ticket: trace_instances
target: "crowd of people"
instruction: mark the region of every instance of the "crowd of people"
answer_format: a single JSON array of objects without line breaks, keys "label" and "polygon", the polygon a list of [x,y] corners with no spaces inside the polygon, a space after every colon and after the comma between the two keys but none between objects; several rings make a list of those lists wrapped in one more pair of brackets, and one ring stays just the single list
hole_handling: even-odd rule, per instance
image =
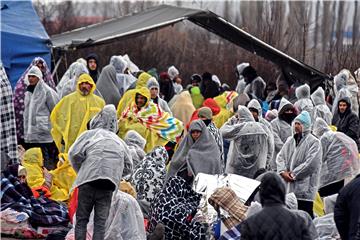
[{"label": "crowd of people", "polygon": [[[17,82],[13,92],[1,62],[1,114],[1,210],[2,234],[33,238],[41,236],[50,239],[222,239],[360,239],[360,162],[359,158],[360,140],[359,104],[360,100],[360,68],[353,74],[347,69],[342,70],[334,77],[333,88],[319,86],[311,89],[308,84],[291,83],[278,78],[275,86],[266,83],[250,63],[241,63],[236,68],[237,86],[233,89],[210,72],[192,74],[189,85],[184,87],[180,71],[173,65],[161,73],[154,68],[144,71],[131,61],[128,55],[113,55],[106,66],[100,69],[98,55],[91,54],[85,59],[81,58],[70,65],[59,82],[55,84],[48,66],[42,58],[35,58]],[[213,176],[218,179],[230,176],[241,176],[244,181],[222,183],[219,179],[215,190],[205,187],[198,192],[199,177]],[[245,197],[238,188],[249,189],[248,180],[257,186]],[[39,230],[45,228],[46,235]]]}]

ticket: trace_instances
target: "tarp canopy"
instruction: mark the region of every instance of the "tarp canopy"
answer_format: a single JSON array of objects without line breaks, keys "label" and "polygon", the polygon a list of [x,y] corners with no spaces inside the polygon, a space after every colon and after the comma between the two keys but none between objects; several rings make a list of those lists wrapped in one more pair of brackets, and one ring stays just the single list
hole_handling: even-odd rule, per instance
[{"label": "tarp canopy", "polygon": [[92,25],[57,35],[54,35],[51,40],[54,48],[73,49],[108,43],[119,39],[120,38],[155,30],[184,20],[188,20],[245,49],[265,59],[278,65],[282,70],[285,78],[290,82],[308,82],[313,89],[322,83],[327,79],[331,79],[330,76],[315,69],[308,65],[289,56],[239,28],[221,17],[210,11],[177,7],[165,5],[161,5],[139,13],[109,20],[102,23]]},{"label": "tarp canopy", "polygon": [[9,77],[12,87],[14,87],[17,81],[35,57],[43,57],[48,66],[50,66],[51,56],[50,52],[51,50],[51,45],[49,37],[32,5],[32,1],[1,1],[1,59],[4,65],[6,72]]}]

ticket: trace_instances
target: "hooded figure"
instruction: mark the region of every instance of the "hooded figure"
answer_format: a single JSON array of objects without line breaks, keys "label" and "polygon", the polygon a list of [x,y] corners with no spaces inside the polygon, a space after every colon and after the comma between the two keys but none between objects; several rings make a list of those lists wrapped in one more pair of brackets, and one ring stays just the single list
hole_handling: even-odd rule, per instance
[{"label": "hooded figure", "polygon": [[202,78],[203,81],[201,87],[201,94],[203,95],[204,99],[213,98],[219,95],[220,93],[218,84],[212,80],[212,74],[208,72],[204,72],[206,73],[203,73]]},{"label": "hooded figure", "polygon": [[29,70],[34,66],[38,66],[42,73],[44,82],[53,89],[55,89],[55,83],[52,77],[51,72],[47,65],[45,60],[39,56],[34,59],[26,70],[19,79],[16,84],[13,97],[16,122],[17,139],[19,143],[23,143],[24,137],[24,133],[23,114],[25,106],[24,103],[26,89],[26,85],[25,80]]},{"label": "hooded figure", "polygon": [[[278,117],[271,121],[271,124],[274,135],[274,139],[275,147],[273,163],[275,163],[275,158],[282,148],[288,137],[290,137],[292,134],[291,124],[293,120],[296,116],[296,111],[294,107],[289,101],[284,98],[282,98],[280,102],[280,104],[278,112]],[[275,170],[277,169],[272,169]]]},{"label": "hooded figure", "polygon": [[163,187],[166,174],[166,164],[168,160],[168,154],[165,148],[160,146],[156,146],[151,152],[150,151],[146,156],[141,162],[141,163],[135,167],[134,172],[131,178],[131,181],[134,186],[136,190],[138,202],[146,217],[148,216],[150,210],[150,206],[154,198],[158,192],[160,192]]},{"label": "hooded figure", "polygon": [[141,163],[141,162],[145,156],[146,152],[145,154],[144,150],[146,143],[146,141],[140,134],[133,130],[129,130],[126,134],[124,140],[127,145],[132,157],[134,167]]},{"label": "hooded figure", "polygon": [[201,107],[204,101],[204,97],[202,95],[199,87],[198,86],[195,86],[191,87],[190,91],[193,104],[196,109],[197,109]]},{"label": "hooded figure", "polygon": [[332,112],[334,115],[337,109],[338,100],[346,96],[350,98],[351,104],[351,108],[354,113],[358,116],[359,116],[359,97],[358,99],[359,88],[357,83],[355,79],[352,75],[350,71],[346,69],[342,69],[334,78],[334,82],[335,88],[334,90],[335,94],[335,98],[333,106]]},{"label": "hooded figure", "polygon": [[[241,224],[241,239],[257,239],[261,240],[280,239],[313,239],[313,236],[303,216],[285,207],[285,194],[286,192],[284,182],[276,173],[270,172],[264,175],[261,181],[260,188],[260,198],[262,206],[262,210],[248,218]],[[312,229],[314,229],[313,223],[312,225]]]},{"label": "hooded figure", "polygon": [[164,72],[160,73],[160,78],[159,82],[160,86],[160,96],[167,102],[168,102],[173,98],[174,94],[175,94],[173,85],[171,80],[167,72]]},{"label": "hooded figure", "polygon": [[79,62],[75,62],[73,66],[72,64],[72,70],[70,74],[70,78],[66,79],[62,82],[61,90],[60,91],[60,86],[57,87],[60,98],[61,99],[66,96],[75,91],[77,82],[80,76],[80,75],[89,73],[87,68],[84,64]]},{"label": "hooded figure", "polygon": [[[169,141],[176,142],[179,138],[183,130],[183,124],[177,119],[171,116],[166,112],[161,111],[159,107],[150,100],[151,96],[149,90],[144,87],[140,89],[135,89],[129,97],[130,99],[125,99],[120,101],[118,109],[119,119],[119,136],[123,138],[128,130],[136,130],[142,137],[146,139],[146,143],[145,152],[148,152],[156,146],[165,146]],[[122,103],[122,101],[127,102],[127,105],[121,113],[119,111],[119,108]]]},{"label": "hooded figure", "polygon": [[153,102],[159,106],[161,110],[167,112],[172,116],[172,113],[166,101],[159,97],[159,93],[160,87],[158,82],[155,77],[151,77],[148,81],[147,83],[147,87],[149,90],[151,94],[151,98]]},{"label": "hooded figure", "polygon": [[326,104],[325,97],[325,93],[322,87],[319,87],[316,91],[315,90],[311,96],[312,101],[314,104],[313,118],[312,119],[314,120],[319,117],[325,120],[327,124],[331,124],[332,117],[333,117],[331,112],[329,108]]},{"label": "hooded figure", "polygon": [[[255,121],[261,123],[268,136],[268,143],[267,163],[267,169],[272,169],[276,170],[276,166],[273,161],[273,157],[275,148],[274,141],[274,134],[270,123],[262,117],[262,109],[260,104],[258,100],[254,99],[252,99],[248,104],[248,109],[250,110],[254,117]],[[254,113],[257,117],[256,119],[254,115]],[[272,166],[270,165],[273,164]]]},{"label": "hooded figure", "polygon": [[[1,60],[0,61],[0,110],[1,108],[0,117],[1,126],[0,139],[0,145],[1,167],[3,171],[8,164],[14,164],[18,163],[17,140],[17,136],[15,116],[13,98],[13,94],[12,89]],[[5,162],[5,158],[9,158],[9,162]]]},{"label": "hooded figure", "polygon": [[100,74],[99,64],[99,60],[98,55],[94,53],[90,53],[86,58],[88,71],[89,71],[89,75],[91,76],[95,83],[97,83],[98,78]]},{"label": "hooded figure", "polygon": [[294,107],[299,111],[297,112],[306,111],[310,114],[311,118],[313,115],[313,111],[314,107],[313,103],[310,98],[311,97],[310,92],[310,88],[308,84],[304,84],[296,88],[295,93],[297,100],[294,104]]},{"label": "hooded figure", "polygon": [[[360,129],[360,124],[359,117],[357,117],[355,113],[351,110],[351,102],[349,98],[348,97],[344,97],[339,99],[337,107],[339,107],[338,108],[333,117],[332,121],[332,125],[334,125],[337,127],[337,131],[342,132],[351,138],[357,143],[359,149],[360,145],[359,135]],[[341,110],[340,107],[343,109],[345,108],[345,110]]]},{"label": "hooded figure", "polygon": [[215,101],[220,108],[220,113],[215,116],[214,116],[213,120],[216,126],[216,127],[221,128],[223,125],[233,114],[234,99],[238,96],[237,92],[233,91],[229,91],[231,92],[225,92],[222,94],[214,98]]},{"label": "hooded figure", "polygon": [[41,70],[37,66],[33,66],[28,72],[25,80],[28,84],[24,103],[25,107],[23,116],[24,118],[24,139],[25,143],[24,147],[27,149],[33,147],[41,147],[44,153],[45,159],[45,166],[49,169],[54,169],[56,165],[56,159],[58,154],[50,132],[51,131],[50,114],[59,100],[57,93],[44,82]]},{"label": "hooded figure", "polygon": [[226,173],[232,173],[247,177],[252,178],[258,169],[265,168],[268,149],[268,136],[262,124],[255,121],[250,111],[245,106],[239,106],[238,112],[226,122],[220,130],[224,139],[231,141],[227,160]]},{"label": "hooded figure", "polygon": [[[351,138],[340,132],[335,132],[331,131],[327,123],[322,118],[317,118],[314,124],[313,132],[320,140],[322,147],[323,154],[321,170],[320,185],[319,184],[320,190],[319,191],[322,196],[326,196],[336,194],[344,184],[343,179],[352,179],[359,172],[360,164],[357,145]],[[327,193],[322,194],[323,190],[326,190],[320,188],[330,185],[333,185],[333,189],[328,189]],[[343,184],[339,184],[339,188],[335,189],[334,184],[340,182]]]},{"label": "hooded figure", "polygon": [[178,78],[179,74],[179,73],[178,69],[174,66],[171,66],[169,67],[167,72],[170,79],[172,81],[173,87],[175,94],[179,94],[183,89],[182,85],[176,82],[176,78]]},{"label": "hooded figure", "polygon": [[322,154],[321,142],[314,136],[311,133],[311,119],[309,113],[304,111],[295,118],[293,126],[295,134],[291,137],[289,137],[280,151],[276,158],[277,170],[282,176],[287,183],[287,192],[294,192],[298,200],[299,205],[299,209],[306,211],[313,217],[313,202],[318,188],[318,184],[320,173]]},{"label": "hooded figure", "polygon": [[[105,104],[104,100],[94,94],[94,90],[96,89],[96,85],[88,74],[82,74],[79,78],[76,91],[60,100],[53,110],[50,116],[52,127],[51,134],[59,151],[63,153],[67,153],[70,147],[79,135],[86,130],[88,121],[102,109]],[[90,84],[91,87],[88,95],[84,95],[79,87],[84,83]]]},{"label": "hooded figure", "polygon": [[243,70],[251,64],[247,63],[241,63],[236,66],[235,74],[236,74],[238,80],[236,88],[235,88],[239,95],[245,93],[246,83],[242,74]]},{"label": "hooded figure", "polygon": [[76,213],[75,237],[81,239],[86,238],[87,225],[91,211],[94,207],[95,212],[94,217],[94,239],[104,239],[105,231],[105,224],[108,217],[112,199],[113,191],[118,189],[122,176],[131,173],[132,169],[132,161],[130,153],[127,148],[125,143],[116,135],[118,128],[116,114],[116,108],[112,105],[107,105],[90,120],[90,130],[86,131],[78,137],[72,146],[69,151],[69,158],[74,169],[77,173],[77,177],[73,186],[79,188],[78,197],[78,207]]},{"label": "hooded figure", "polygon": [[178,96],[175,103],[171,106],[171,112],[174,114],[172,115],[181,121],[182,121],[184,125],[189,122],[194,111],[196,110],[192,102],[192,99],[190,94],[189,91],[182,91]]},{"label": "hooded figure", "polygon": [[[196,177],[198,173],[215,174],[220,174],[221,170],[220,153],[219,148],[216,147],[217,144],[215,140],[211,135],[205,124],[202,120],[196,120],[191,123],[188,134],[184,138],[175,152],[171,161],[168,173],[166,179],[168,179],[172,176],[179,175],[183,177],[190,182]],[[194,132],[200,133],[200,136],[195,140],[193,136]]]}]

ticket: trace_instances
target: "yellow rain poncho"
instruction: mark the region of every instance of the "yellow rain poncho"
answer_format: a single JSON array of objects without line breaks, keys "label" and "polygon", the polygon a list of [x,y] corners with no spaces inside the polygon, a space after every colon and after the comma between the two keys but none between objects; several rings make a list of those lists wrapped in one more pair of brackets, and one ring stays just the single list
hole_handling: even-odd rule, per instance
[{"label": "yellow rain poncho", "polygon": [[58,155],[60,159],[55,170],[49,171],[52,176],[51,198],[51,199],[59,201],[65,201],[69,199],[69,192],[76,178],[76,173],[69,161],[68,158],[67,154],[62,154],[62,153]]},{"label": "yellow rain poncho", "polygon": [[152,76],[146,72],[144,72],[140,74],[137,81],[136,85],[136,89],[139,89],[143,87],[147,87],[147,83],[148,81]]},{"label": "yellow rain poncho", "polygon": [[23,158],[22,165],[26,168],[27,174],[27,183],[31,189],[32,188],[39,187],[44,185],[45,184],[45,180],[43,172],[43,156],[40,148],[31,148],[26,151]]},{"label": "yellow rain poncho", "polygon": [[236,98],[239,94],[234,91],[227,91],[222,94],[214,98],[215,101],[219,106],[221,108],[220,113],[215,116],[213,116],[213,121],[215,124],[217,128],[221,128],[226,121],[235,114],[231,111],[234,98]]},{"label": "yellow rain poncho", "polygon": [[194,111],[196,110],[193,104],[191,96],[189,92],[190,91],[182,91],[178,96],[175,103],[170,108],[172,112],[174,117],[178,118],[179,120],[183,122],[185,126],[190,120]]},{"label": "yellow rain poncho", "polygon": [[27,174],[27,183],[30,188],[37,188],[43,186],[50,189],[51,194],[50,199],[57,201],[65,201],[69,199],[69,190],[75,180],[76,176],[74,169],[71,166],[67,158],[67,154],[61,154],[58,156],[64,160],[64,162],[59,161],[56,169],[49,172],[51,177],[47,181],[45,178],[43,166],[43,157],[42,152],[40,148],[31,148],[25,152],[24,159],[21,164],[26,168]]},{"label": "yellow rain poncho", "polygon": [[[70,147],[75,141],[78,136],[87,129],[87,124],[91,118],[97,114],[105,105],[104,100],[94,94],[96,86],[89,74],[82,74],[78,79],[76,92],[66,96],[55,106],[50,116],[52,127],[51,133],[53,138],[60,153],[67,153]],[[78,85],[84,82],[90,83],[92,86],[90,93],[86,96],[82,95]]]},{"label": "yellow rain poncho", "polygon": [[[131,94],[126,97],[132,97],[132,100],[126,99],[122,99],[119,104],[118,112],[119,116],[119,136],[124,139],[126,133],[130,130],[134,130],[140,134],[146,141],[145,152],[149,152],[156,146],[165,146],[167,142],[171,141],[176,142],[180,136],[183,130],[183,124],[177,119],[170,116],[167,112],[163,112],[157,105],[150,101],[150,93],[147,88],[135,89]],[[138,111],[135,100],[135,97],[137,93],[146,97],[148,102]],[[128,106],[120,113],[120,109],[122,102],[129,102]]]}]

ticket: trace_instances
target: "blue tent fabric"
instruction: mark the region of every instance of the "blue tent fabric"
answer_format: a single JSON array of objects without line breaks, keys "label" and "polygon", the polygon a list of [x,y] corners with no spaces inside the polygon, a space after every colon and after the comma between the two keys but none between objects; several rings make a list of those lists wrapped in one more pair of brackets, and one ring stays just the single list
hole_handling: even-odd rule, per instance
[{"label": "blue tent fabric", "polygon": [[1,1],[1,59],[12,86],[14,88],[18,79],[20,78],[22,74],[27,68],[35,57],[42,57],[46,62],[48,66],[51,66],[50,39],[43,26],[35,10],[34,9],[31,1]]}]

